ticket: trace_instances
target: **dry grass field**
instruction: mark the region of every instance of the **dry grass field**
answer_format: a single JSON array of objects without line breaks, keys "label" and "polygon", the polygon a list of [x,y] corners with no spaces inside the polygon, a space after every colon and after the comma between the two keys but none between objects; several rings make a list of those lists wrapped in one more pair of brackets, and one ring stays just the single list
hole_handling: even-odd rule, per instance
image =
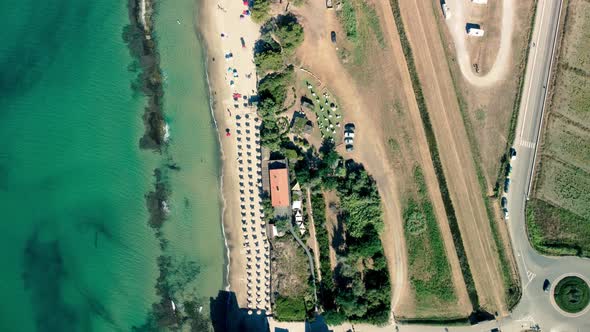
[{"label": "dry grass field", "polygon": [[590,2],[581,0],[570,0],[568,3],[565,24],[565,32],[560,50],[552,97],[544,128],[537,176],[534,189],[533,198],[529,204],[527,213],[530,238],[537,249],[548,254],[590,256],[590,95]]}]

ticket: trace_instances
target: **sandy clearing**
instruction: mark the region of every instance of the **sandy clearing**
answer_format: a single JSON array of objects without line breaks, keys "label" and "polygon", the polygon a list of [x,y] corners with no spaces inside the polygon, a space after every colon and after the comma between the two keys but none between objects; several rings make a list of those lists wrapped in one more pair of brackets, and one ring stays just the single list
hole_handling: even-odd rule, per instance
[{"label": "sandy clearing", "polygon": [[513,0],[502,0],[501,38],[498,52],[491,70],[486,74],[482,76],[476,74],[472,69],[472,61],[467,46],[466,23],[478,23],[476,22],[468,22],[465,12],[469,6],[482,6],[473,4],[468,0],[446,0],[452,12],[451,18],[447,19],[447,25],[452,35],[456,50],[456,54],[461,72],[466,80],[471,84],[480,87],[485,87],[493,85],[504,78],[508,72],[511,63],[512,55],[511,49],[512,45],[513,23],[515,10]]},{"label": "sandy clearing", "polygon": [[308,24],[314,24],[313,29],[305,30],[312,32],[307,35],[303,44],[296,53],[301,66],[308,69],[330,86],[330,90],[337,96],[346,120],[357,124],[358,134],[355,138],[355,152],[350,155],[355,161],[362,163],[375,180],[383,202],[390,202],[384,205],[384,230],[381,236],[392,282],[392,309],[396,305],[406,280],[406,254],[402,223],[400,202],[394,172],[387,160],[383,139],[379,136],[378,131],[369,129],[379,127],[375,119],[362,111],[370,109],[359,92],[352,78],[338,60],[338,56],[335,49],[329,41],[329,27],[334,27],[338,25],[334,12],[326,10],[323,2],[310,2],[303,8],[295,10],[301,15],[301,21],[304,27]]},{"label": "sandy clearing", "polygon": [[417,68],[440,152],[441,160],[448,184],[471,269],[482,306],[492,312],[498,311],[502,316],[507,314],[504,298],[504,288],[497,249],[493,239],[474,165],[473,159],[447,63],[431,6],[429,2],[417,2],[410,0],[403,0],[399,2],[403,19],[414,54]]}]

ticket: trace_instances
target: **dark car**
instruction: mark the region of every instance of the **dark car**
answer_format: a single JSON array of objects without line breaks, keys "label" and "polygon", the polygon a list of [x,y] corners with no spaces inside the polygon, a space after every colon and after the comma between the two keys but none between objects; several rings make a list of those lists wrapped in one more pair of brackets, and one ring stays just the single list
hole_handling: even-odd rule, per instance
[{"label": "dark car", "polygon": [[509,178],[507,178],[504,183],[504,192],[507,193],[509,192],[509,187],[511,182]]},{"label": "dark car", "polygon": [[354,149],[352,144],[347,144],[346,147],[346,151],[348,152],[352,152]]},{"label": "dark car", "polygon": [[336,43],[336,33],[335,31],[331,31],[330,36],[332,42],[335,43]]},{"label": "dark car", "polygon": [[507,204],[507,199],[506,197],[502,197],[501,200],[501,206],[502,208],[506,208]]},{"label": "dark car", "polygon": [[545,279],[543,283],[543,291],[547,292],[548,293],[550,289],[551,285],[550,281],[547,279]]},{"label": "dark car", "polygon": [[512,172],[512,166],[511,164],[507,164],[506,169],[506,173],[505,171],[506,176],[510,176]]},{"label": "dark car", "polygon": [[509,155],[510,153],[510,158],[511,160],[515,160],[516,158],[517,152],[516,154],[516,149],[513,147],[511,147],[510,150]]}]

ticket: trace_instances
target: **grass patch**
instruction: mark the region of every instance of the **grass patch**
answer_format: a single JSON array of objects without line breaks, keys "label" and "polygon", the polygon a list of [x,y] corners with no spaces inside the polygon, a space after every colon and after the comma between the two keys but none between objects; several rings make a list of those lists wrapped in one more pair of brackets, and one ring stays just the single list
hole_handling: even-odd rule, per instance
[{"label": "grass patch", "polygon": [[586,308],[590,301],[590,289],[587,283],[579,277],[574,276],[570,276],[560,280],[555,288],[554,293],[555,300],[558,306],[563,310],[569,313],[576,313],[580,312]]},{"label": "grass patch", "polygon": [[415,296],[418,307],[442,307],[451,305],[458,300],[453,285],[451,268],[447,258],[442,237],[427,190],[421,169],[417,166],[414,171],[414,180],[418,188],[418,200],[410,199],[403,212],[405,237],[407,242],[410,280]]},{"label": "grass patch", "polygon": [[378,43],[381,48],[385,48],[385,40],[383,32],[380,25],[379,18],[375,9],[372,5],[367,4],[364,0],[360,2],[360,7],[363,13],[364,17],[372,31]]},{"label": "grass patch", "polygon": [[365,64],[367,55],[371,53],[375,48],[372,44],[374,39],[377,43],[380,49],[385,49],[385,39],[376,10],[372,5],[363,0],[359,1],[347,0],[342,0],[342,8],[338,13],[338,17],[345,32],[347,40],[352,44],[351,50],[347,50],[345,45],[341,45],[339,52],[339,57],[345,62],[348,57],[352,55],[352,63],[359,65]]},{"label": "grass patch", "polygon": [[535,197],[549,201],[578,215],[586,219],[590,219],[590,179],[590,174],[581,169],[560,161],[548,156],[543,156],[539,170],[539,182]]},{"label": "grass patch", "polygon": [[285,297],[279,295],[276,300],[274,308],[274,317],[279,321],[302,321],[306,319],[306,312],[307,312],[305,299],[302,297]]},{"label": "grass patch", "polygon": [[450,228],[469,297],[474,308],[479,308],[479,302],[477,292],[465,251],[461,235],[456,218],[454,207],[451,200],[439,156],[436,140],[427,109],[421,86],[414,61],[411,47],[405,31],[399,6],[398,0],[390,0],[395,23],[399,34],[403,52],[407,63],[416,99],[422,120],[433,164],[438,181]]},{"label": "grass patch", "polygon": [[590,220],[581,217],[567,210],[537,198],[533,198],[528,202],[526,211],[527,221],[527,227],[529,239],[536,250],[542,253],[552,255],[572,255],[590,257]]},{"label": "grass patch", "polygon": [[354,5],[352,0],[342,0],[341,4],[343,8],[338,13],[338,17],[344,28],[345,33],[348,40],[354,43],[357,41],[358,35],[358,24],[356,12]]}]

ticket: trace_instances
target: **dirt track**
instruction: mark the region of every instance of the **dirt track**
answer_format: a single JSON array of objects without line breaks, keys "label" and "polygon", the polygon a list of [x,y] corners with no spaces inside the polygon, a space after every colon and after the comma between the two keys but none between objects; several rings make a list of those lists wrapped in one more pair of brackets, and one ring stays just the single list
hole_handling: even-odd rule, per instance
[{"label": "dirt track", "polygon": [[493,239],[474,165],[474,161],[458,104],[441,40],[438,32],[432,7],[430,1],[399,0],[404,23],[412,48],[415,61],[440,152],[440,156],[461,231],[467,255],[482,306],[492,312],[497,311],[502,315],[507,314],[504,297],[505,293],[496,245]]},{"label": "dirt track", "polygon": [[419,111],[412,86],[410,76],[401,45],[400,38],[396,28],[391,9],[388,1],[374,1],[382,15],[382,23],[384,26],[384,32],[392,49],[393,57],[395,63],[400,74],[401,84],[407,102],[408,112],[413,126],[414,136],[419,157],[430,196],[444,241],[446,253],[453,272],[453,280],[459,302],[457,306],[467,314],[471,311],[471,306],[463,278],[448,222],[438,182],[435,173]]}]

